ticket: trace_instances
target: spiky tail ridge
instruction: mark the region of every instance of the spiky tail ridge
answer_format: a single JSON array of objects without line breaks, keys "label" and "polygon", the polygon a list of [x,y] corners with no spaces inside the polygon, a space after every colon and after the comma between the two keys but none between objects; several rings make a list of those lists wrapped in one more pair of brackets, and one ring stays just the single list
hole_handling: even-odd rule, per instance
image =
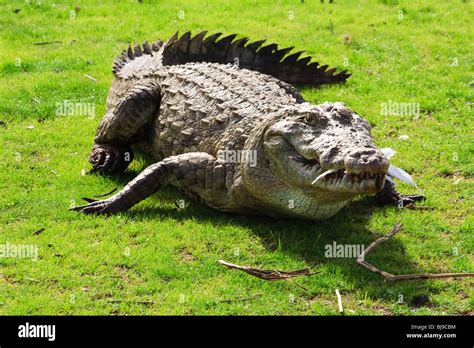
[{"label": "spiky tail ridge", "polygon": [[[311,62],[311,56],[298,59],[304,51],[289,54],[293,47],[278,49],[278,45],[274,44],[263,45],[266,40],[262,40],[249,43],[249,38],[242,38],[235,40],[236,34],[229,35],[217,40],[223,34],[217,33],[206,37],[207,31],[204,31],[191,38],[191,33],[187,32],[180,36],[176,32],[164,45],[160,40],[150,46],[146,41],[143,45],[143,50],[138,44],[133,50],[130,46],[127,51],[122,51],[122,57],[117,57],[114,63],[114,73],[116,74],[130,62],[141,57],[155,57],[154,62],[166,65],[177,65],[192,62],[209,62],[227,64],[237,64],[239,67],[261,72],[272,76],[289,83],[300,84],[312,86],[334,83],[343,83],[351,75],[346,71],[336,72],[336,68],[328,69],[327,65],[320,66],[318,62]],[[145,65],[136,62],[131,65],[140,66]]]}]

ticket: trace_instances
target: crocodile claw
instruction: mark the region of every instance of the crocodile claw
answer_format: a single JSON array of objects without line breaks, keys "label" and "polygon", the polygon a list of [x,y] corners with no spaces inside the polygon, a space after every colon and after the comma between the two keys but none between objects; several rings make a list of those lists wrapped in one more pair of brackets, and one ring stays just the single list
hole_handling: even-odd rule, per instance
[{"label": "crocodile claw", "polygon": [[406,195],[400,194],[399,200],[398,201],[398,205],[402,207],[404,207],[410,204],[415,204],[413,203],[418,202],[426,200],[426,197],[422,195]]},{"label": "crocodile claw", "polygon": [[93,166],[89,172],[90,174],[95,173],[105,174],[106,175],[120,173],[124,171],[133,159],[133,153],[131,149],[112,145],[95,144],[89,156],[89,161]]},{"label": "crocodile claw", "polygon": [[107,199],[103,200],[98,200],[85,205],[75,207],[68,209],[70,210],[79,212],[87,214],[97,214],[97,215],[101,214],[105,215],[112,214],[118,211],[118,210],[111,200]]},{"label": "crocodile claw", "polygon": [[396,206],[401,209],[410,205],[414,205],[415,202],[426,200],[426,196],[418,194],[410,195],[405,195],[398,192],[395,188],[395,184],[390,180],[386,180],[384,188],[376,195],[378,203],[383,206],[389,205],[387,206]]}]

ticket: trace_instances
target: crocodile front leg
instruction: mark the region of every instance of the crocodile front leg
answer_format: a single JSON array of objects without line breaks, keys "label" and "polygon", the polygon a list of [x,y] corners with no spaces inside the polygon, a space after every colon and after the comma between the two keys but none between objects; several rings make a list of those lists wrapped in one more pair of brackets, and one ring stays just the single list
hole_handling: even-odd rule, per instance
[{"label": "crocodile front leg", "polygon": [[[161,87],[156,81],[149,79],[134,84],[125,95],[119,98],[114,95],[111,91],[112,99],[117,98],[119,99],[115,106],[111,106],[99,126],[97,130],[93,148],[89,156],[89,161],[93,166],[89,173],[113,174],[123,172],[128,166],[133,159],[133,153],[129,145],[133,144],[137,139],[143,140],[146,129],[152,124],[155,117],[159,111],[161,99]],[[114,105],[114,99],[107,104]],[[118,87],[113,85],[111,90]]]},{"label": "crocodile front leg", "polygon": [[116,174],[124,172],[133,159],[133,153],[130,147],[126,146],[111,145],[105,144],[94,144],[93,148],[88,158],[89,162],[93,165],[89,172],[91,174],[97,172],[104,174]]},{"label": "crocodile front leg", "polygon": [[129,183],[118,193],[108,199],[95,201],[89,200],[92,203],[82,206],[74,207],[71,210],[89,214],[93,213],[98,214],[111,214],[127,210],[139,202],[156,192],[162,187],[168,185],[172,185],[198,196],[211,204],[214,202],[221,201],[227,197],[226,180],[226,175],[219,175],[223,166],[216,158],[206,153],[196,152],[169,157],[148,167]]},{"label": "crocodile front leg", "polygon": [[379,192],[377,193],[376,197],[379,204],[383,206],[389,205],[390,206],[396,206],[402,208],[409,204],[414,204],[415,202],[422,201],[426,199],[426,197],[422,195],[404,195],[398,192],[395,188],[395,184],[391,181],[387,179],[385,182],[384,188]]}]

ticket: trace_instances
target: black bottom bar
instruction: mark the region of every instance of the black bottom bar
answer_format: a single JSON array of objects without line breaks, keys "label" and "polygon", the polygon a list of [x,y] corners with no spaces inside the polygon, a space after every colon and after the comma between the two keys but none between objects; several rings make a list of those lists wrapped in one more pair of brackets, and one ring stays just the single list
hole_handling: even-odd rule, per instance
[{"label": "black bottom bar", "polygon": [[0,317],[0,346],[4,348],[19,344],[23,346],[30,344],[36,346],[66,344],[132,344],[136,346],[140,344],[217,344],[221,345],[238,344],[282,344],[294,346],[298,344],[352,345],[396,345],[401,344],[435,346],[442,345],[457,346],[461,345],[472,346],[474,322],[472,317],[308,317],[126,317],[15,317]]}]

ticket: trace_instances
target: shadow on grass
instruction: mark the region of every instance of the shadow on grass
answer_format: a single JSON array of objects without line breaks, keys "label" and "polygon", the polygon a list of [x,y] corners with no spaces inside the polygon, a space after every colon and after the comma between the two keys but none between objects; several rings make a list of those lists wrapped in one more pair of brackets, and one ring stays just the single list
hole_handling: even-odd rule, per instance
[{"label": "shadow on grass", "polygon": [[[375,234],[366,227],[374,209],[391,209],[377,207],[374,198],[370,197],[354,201],[331,219],[320,221],[310,221],[290,219],[278,219],[261,216],[248,216],[218,212],[195,201],[184,209],[169,208],[169,204],[185,197],[186,202],[191,200],[174,188],[168,186],[149,198],[156,203],[151,207],[136,207],[126,214],[136,220],[159,220],[170,218],[180,221],[191,219],[203,223],[208,223],[217,228],[228,226],[242,227],[258,237],[269,252],[280,252],[302,260],[316,270],[323,264],[331,264],[330,272],[327,276],[331,277],[332,270],[341,274],[344,279],[353,283],[354,287],[375,298],[388,298],[397,302],[397,294],[403,294],[404,299],[414,306],[415,300],[424,294],[420,288],[426,282],[422,280],[417,281],[392,283],[356,264],[355,258],[329,258],[325,256],[326,246],[335,243],[339,245],[362,245],[366,247],[377,238],[388,233],[390,228],[386,231],[379,231]],[[406,254],[404,245],[394,237],[371,251],[366,260],[382,270],[395,274],[423,273]],[[141,169],[136,171],[129,170],[116,178],[110,178],[120,188],[138,174]],[[164,202],[168,203],[166,207],[162,206]]]}]

